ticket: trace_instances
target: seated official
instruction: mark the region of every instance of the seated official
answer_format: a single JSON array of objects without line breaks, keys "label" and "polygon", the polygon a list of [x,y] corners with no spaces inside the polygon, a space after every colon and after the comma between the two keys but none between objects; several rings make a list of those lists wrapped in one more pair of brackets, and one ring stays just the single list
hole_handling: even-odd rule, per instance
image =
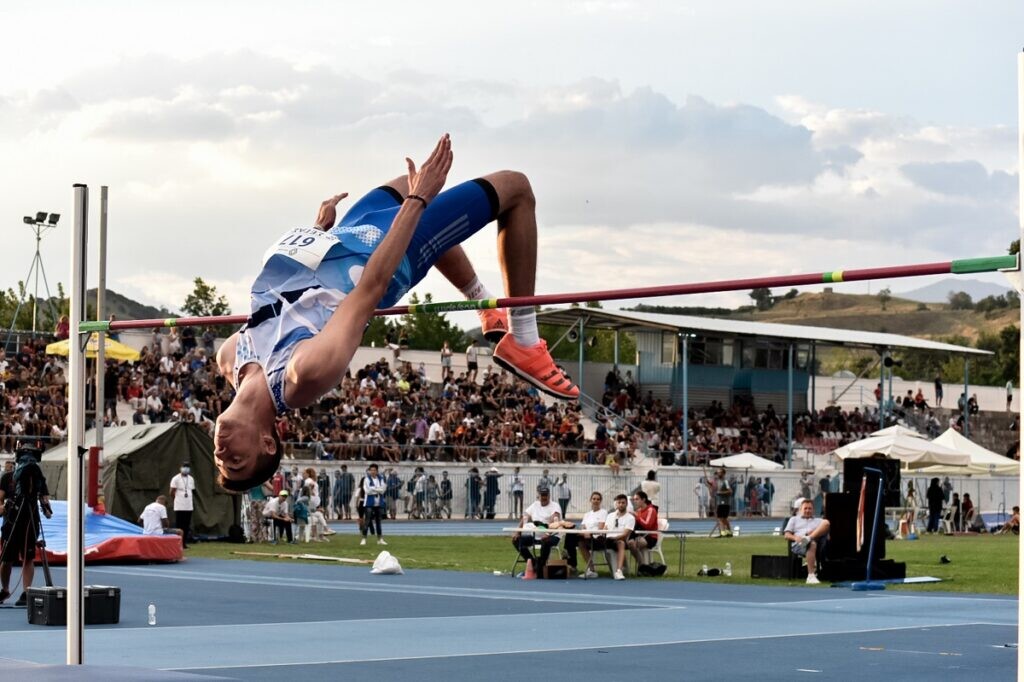
[{"label": "seated official", "polygon": [[606,535],[606,545],[609,550],[613,548],[617,551],[616,566],[613,572],[613,579],[618,580],[625,580],[623,569],[625,562],[628,540],[635,527],[635,517],[627,511],[628,499],[625,494],[620,494],[615,497],[615,509],[606,516],[605,525],[609,531]]},{"label": "seated official", "polygon": [[[537,488],[538,499],[526,508],[520,521],[519,528],[536,529],[553,529],[562,527],[561,509],[559,505],[551,500],[549,487],[542,485]],[[558,545],[559,541],[558,535],[548,533],[538,536],[531,532],[518,532],[513,535],[512,541],[524,560],[534,560],[531,549],[535,544],[540,544],[541,550],[534,567],[538,577],[543,577],[543,568],[549,558],[552,548]]]},{"label": "seated official", "polygon": [[642,570],[646,565],[643,560],[643,552],[656,546],[658,539],[658,516],[657,507],[651,504],[647,493],[641,490],[633,494],[633,514],[635,518],[635,529],[628,542],[628,547],[637,562],[638,574],[649,575],[655,575],[654,570]]},{"label": "seated official", "polygon": [[805,499],[800,506],[800,514],[789,519],[785,529],[784,536],[791,544],[790,549],[795,554],[806,557],[808,573],[807,584],[818,584],[817,571],[817,559],[821,554],[827,540],[830,524],[828,520],[814,517],[814,501]]},{"label": "seated official", "polygon": [[161,494],[157,496],[155,502],[151,503],[144,508],[139,517],[139,521],[143,524],[143,535],[177,535],[181,537],[183,533],[180,529],[170,527],[166,504],[167,500],[166,496]]},{"label": "seated official", "polygon": [[[569,536],[574,538],[586,563],[586,571],[578,577],[585,579],[599,577],[592,565],[592,552],[603,551],[607,548],[605,533],[596,533],[592,534],[584,532],[576,536]],[[581,523],[581,531],[602,530],[606,529],[605,522],[609,512],[602,508],[603,497],[600,492],[594,491],[590,497],[591,509],[585,514]],[[570,565],[575,567],[575,552],[569,550],[569,541],[567,541],[566,548],[569,553],[569,559]]]}]

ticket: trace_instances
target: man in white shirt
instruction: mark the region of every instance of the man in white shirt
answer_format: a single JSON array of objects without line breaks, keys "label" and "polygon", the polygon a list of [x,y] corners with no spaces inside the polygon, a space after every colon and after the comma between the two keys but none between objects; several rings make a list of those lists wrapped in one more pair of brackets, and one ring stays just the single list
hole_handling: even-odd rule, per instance
[{"label": "man in white shirt", "polygon": [[276,544],[281,536],[285,536],[290,544],[296,543],[292,531],[293,518],[288,512],[288,501],[289,493],[287,489],[282,489],[277,496],[271,499],[264,505],[263,514],[264,518],[272,521],[274,529],[272,544]]},{"label": "man in white shirt", "polygon": [[[545,486],[539,486],[537,490],[538,499],[527,507],[520,521],[519,528],[530,531],[540,528],[558,528],[562,526],[561,510],[558,504],[551,500],[550,488]],[[536,573],[539,577],[543,577],[543,567],[547,562],[553,547],[557,546],[559,542],[559,536],[555,534],[545,534],[538,537],[531,532],[514,533],[512,541],[524,560],[533,560]],[[541,544],[541,549],[539,557],[534,557],[531,550],[535,544]]]},{"label": "man in white shirt", "polygon": [[158,495],[155,502],[151,503],[144,508],[139,517],[139,521],[143,523],[143,535],[156,535],[173,534],[181,536],[182,534],[181,530],[176,528],[173,529],[169,527],[168,515],[166,506],[167,498],[163,495]]},{"label": "man in white shirt", "polygon": [[615,510],[607,515],[604,526],[612,531],[606,535],[606,546],[610,549],[614,547],[617,551],[617,561],[613,576],[615,580],[625,580],[623,570],[626,554],[627,542],[635,527],[635,517],[627,511],[628,499],[625,494],[620,494],[615,497]]},{"label": "man in white shirt", "polygon": [[175,525],[182,533],[183,549],[187,549],[187,544],[190,535],[191,521],[194,505],[195,478],[190,475],[190,462],[183,462],[180,472],[171,479],[170,486],[170,492],[173,497],[173,508],[175,512]]},{"label": "man in white shirt", "polygon": [[801,502],[799,516],[792,517],[786,525],[784,534],[785,538],[791,542],[791,551],[795,554],[806,557],[808,571],[807,584],[819,584],[816,576],[817,558],[827,539],[830,526],[829,520],[814,517],[814,505],[812,500],[806,499]]},{"label": "man in white shirt", "polygon": [[478,359],[479,349],[476,340],[472,339],[465,352],[467,364],[467,380],[471,383],[476,383],[476,381],[478,370]]},{"label": "man in white shirt", "polygon": [[444,430],[441,424],[435,418],[429,428],[427,438],[428,449],[427,450],[427,459],[432,461],[440,459],[442,446],[445,444],[446,439]]},{"label": "man in white shirt", "polygon": [[[607,548],[605,533],[599,533],[591,534],[585,532],[575,537],[587,566],[585,573],[580,574],[580,578],[586,579],[599,577],[597,573],[593,568],[592,552],[603,551]],[[600,492],[595,491],[590,495],[591,509],[584,515],[581,525],[582,531],[603,530],[607,527],[605,523],[609,512],[602,508],[603,497]],[[567,550],[569,544],[567,539]]]}]

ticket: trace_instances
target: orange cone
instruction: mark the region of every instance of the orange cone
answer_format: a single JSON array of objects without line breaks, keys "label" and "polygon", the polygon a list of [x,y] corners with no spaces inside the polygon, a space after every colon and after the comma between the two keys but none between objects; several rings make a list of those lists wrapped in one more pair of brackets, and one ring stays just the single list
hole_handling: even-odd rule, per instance
[{"label": "orange cone", "polygon": [[537,576],[533,564],[532,559],[528,559],[526,565],[526,569],[523,578],[525,580],[533,580],[537,578]]}]

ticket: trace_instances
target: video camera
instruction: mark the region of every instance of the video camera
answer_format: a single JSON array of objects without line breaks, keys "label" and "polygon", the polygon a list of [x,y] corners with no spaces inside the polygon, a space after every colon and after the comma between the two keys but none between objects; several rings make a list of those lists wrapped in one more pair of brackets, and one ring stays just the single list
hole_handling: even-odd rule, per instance
[{"label": "video camera", "polygon": [[15,459],[18,465],[23,465],[31,463],[40,464],[42,459],[43,451],[41,445],[38,441],[28,442],[18,442],[15,451]]}]

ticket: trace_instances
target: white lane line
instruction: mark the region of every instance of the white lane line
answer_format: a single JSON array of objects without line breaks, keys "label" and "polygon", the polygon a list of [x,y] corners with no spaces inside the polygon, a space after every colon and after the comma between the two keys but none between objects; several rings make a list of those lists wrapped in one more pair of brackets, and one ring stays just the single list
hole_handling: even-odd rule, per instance
[{"label": "white lane line", "polygon": [[[361,624],[372,624],[392,622],[423,621],[441,621],[451,619],[465,621],[474,619],[493,620],[497,618],[506,619],[514,619],[527,618],[532,620],[538,617],[602,614],[618,617],[634,614],[639,616],[651,613],[651,607],[643,607],[634,609],[611,609],[572,611],[489,614],[453,615],[445,616],[420,616],[339,620],[299,621],[187,625],[123,627],[89,627],[87,632],[111,631],[122,633],[134,631],[154,632],[158,630],[169,631],[216,629],[220,631],[237,628],[258,628],[322,625],[357,626]],[[0,631],[0,635],[15,634],[40,634],[53,631],[62,632],[62,630],[35,630]],[[685,607],[659,607],[658,611],[685,610]]]},{"label": "white lane line", "polygon": [[510,650],[429,655],[307,661],[291,663],[272,663],[166,668],[161,670],[174,671],[213,670],[259,668],[288,667],[312,665],[329,665],[355,663],[367,663],[454,658],[545,653],[554,653],[614,649],[624,649],[646,647],[778,639],[801,638],[810,638],[823,636],[860,634],[914,630],[931,627],[961,627],[961,624],[932,624],[899,627],[873,628],[848,630],[801,632],[785,634],[758,635],[743,637],[728,637],[658,641],[636,643],[577,646],[570,649],[550,647]]},{"label": "white lane line", "polygon": [[568,593],[476,588],[404,585],[400,583],[390,582],[371,583],[348,581],[327,581],[280,577],[241,577],[218,573],[197,572],[181,573],[106,568],[89,570],[101,573],[193,581],[296,587],[318,589],[413,594],[499,600],[512,600],[536,602],[614,605],[633,607],[640,605],[664,608],[696,603],[748,605],[748,602],[724,602],[713,600],[691,600],[624,595],[620,596],[589,593]]}]

